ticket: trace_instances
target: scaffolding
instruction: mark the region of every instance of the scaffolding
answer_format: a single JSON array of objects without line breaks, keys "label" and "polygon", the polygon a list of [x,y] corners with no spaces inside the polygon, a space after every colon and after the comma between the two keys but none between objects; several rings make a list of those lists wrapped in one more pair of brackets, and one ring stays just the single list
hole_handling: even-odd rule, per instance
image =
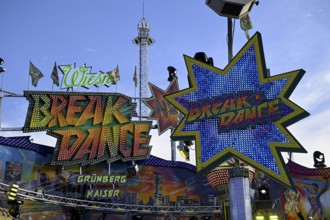
[{"label": "scaffolding", "polygon": [[[135,213],[166,214],[181,215],[218,214],[222,213],[221,209],[217,206],[160,206],[142,205],[124,204],[110,203],[80,199],[77,199],[46,194],[47,193],[42,193],[19,188],[17,195],[20,200],[27,200],[36,201],[49,204],[62,206],[76,208],[81,208],[105,212],[128,213],[126,212]],[[9,189],[9,185],[2,182],[0,182],[0,191],[4,196]],[[37,206],[32,209],[34,210],[26,210],[29,211],[40,211]],[[39,206],[41,208],[43,207]]]}]

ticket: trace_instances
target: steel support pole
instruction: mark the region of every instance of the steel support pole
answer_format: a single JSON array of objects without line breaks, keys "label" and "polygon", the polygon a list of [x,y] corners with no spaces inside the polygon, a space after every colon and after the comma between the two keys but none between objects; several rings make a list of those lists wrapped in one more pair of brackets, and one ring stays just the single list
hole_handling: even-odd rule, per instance
[{"label": "steel support pole", "polygon": [[[176,142],[172,140],[171,141],[171,159],[172,161],[176,161]],[[171,129],[171,135],[173,133],[174,129]]]},{"label": "steel support pole", "polygon": [[[230,220],[252,220],[252,211],[250,195],[249,174],[249,170],[245,168],[240,167],[239,161],[235,158],[235,167],[229,170],[229,186],[230,208]],[[233,58],[233,29],[232,18],[227,18],[227,23],[228,33],[227,37],[228,51],[228,65]]]},{"label": "steel support pole", "polygon": [[250,194],[249,173],[249,169],[241,167],[235,167],[230,170],[229,171],[229,191],[230,197],[229,195],[230,201],[230,220],[252,220],[252,211]]},{"label": "steel support pole", "polygon": [[227,18],[227,22],[228,34],[227,38],[228,50],[228,62],[229,64],[233,57],[233,31],[232,18]]}]

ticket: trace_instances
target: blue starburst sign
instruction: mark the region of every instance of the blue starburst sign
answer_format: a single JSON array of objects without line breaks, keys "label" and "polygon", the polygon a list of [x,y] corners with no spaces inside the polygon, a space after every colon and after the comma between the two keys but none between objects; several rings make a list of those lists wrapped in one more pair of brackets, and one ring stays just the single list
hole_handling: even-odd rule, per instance
[{"label": "blue starburst sign", "polygon": [[186,139],[195,140],[196,148],[196,166],[199,173],[206,173],[228,159],[234,157],[254,167],[293,189],[293,185],[280,152],[307,152],[286,128],[288,126],[305,117],[309,114],[290,100],[289,97],[304,74],[303,70],[297,70],[274,76],[270,76],[266,68],[262,46],[261,35],[257,32],[223,70],[198,61],[188,56],[184,56],[188,71],[190,88],[168,95],[164,97],[185,116],[171,136],[175,140]]}]

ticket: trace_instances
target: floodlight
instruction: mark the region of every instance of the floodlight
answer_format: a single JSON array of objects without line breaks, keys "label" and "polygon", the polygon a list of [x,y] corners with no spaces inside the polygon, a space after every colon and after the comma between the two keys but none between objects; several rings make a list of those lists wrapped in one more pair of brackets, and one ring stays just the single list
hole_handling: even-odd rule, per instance
[{"label": "floodlight", "polygon": [[[255,2],[255,0],[205,0],[206,5],[209,7],[219,15],[222,16],[231,18],[235,18],[237,19],[245,15],[249,12],[250,12]],[[258,3],[255,4],[258,5]]]},{"label": "floodlight", "polygon": [[10,205],[9,209],[8,210],[9,214],[16,219],[20,217],[21,213],[21,206],[24,202],[20,200],[16,200],[12,201],[13,200],[8,200],[8,205]]},{"label": "floodlight", "polygon": [[188,140],[184,140],[186,141],[183,141],[183,147],[182,152],[180,152],[183,157],[188,161],[190,160],[190,153],[189,155],[190,150],[190,146],[194,145],[193,144],[192,141]]},{"label": "floodlight", "polygon": [[176,79],[178,78],[176,74],[177,72],[177,70],[172,66],[168,66],[167,71],[168,69],[169,78],[168,76],[168,81],[171,82]]},{"label": "floodlight", "polygon": [[[7,71],[6,70],[5,68],[1,67],[0,68],[0,73]],[[4,62],[4,61],[1,57],[0,59],[0,64],[1,66]]]},{"label": "floodlight", "polygon": [[256,220],[264,220],[266,218],[264,216],[258,215],[256,216]]},{"label": "floodlight", "polygon": [[132,220],[142,220],[143,218],[143,216],[141,215],[134,215],[133,217],[132,215]]},{"label": "floodlight", "polygon": [[178,150],[181,156],[188,161],[189,161],[190,157],[189,159],[189,150],[190,152],[189,145],[190,147],[189,142],[193,143],[190,141],[180,141],[178,146],[177,147]]},{"label": "floodlight", "polygon": [[270,215],[269,218],[269,220],[278,220],[279,219],[277,215]]},{"label": "floodlight", "polygon": [[196,54],[195,52],[194,59],[195,59],[202,62],[212,66],[214,65],[213,58],[211,57],[207,57],[207,55],[203,52],[197,52]]},{"label": "floodlight", "polygon": [[315,151],[313,154],[314,162],[314,167],[318,168],[322,168],[326,167],[325,163],[325,159],[324,154],[319,151]]},{"label": "floodlight", "polygon": [[259,200],[269,200],[270,198],[270,192],[268,184],[263,184],[259,187],[258,188],[258,192]]}]

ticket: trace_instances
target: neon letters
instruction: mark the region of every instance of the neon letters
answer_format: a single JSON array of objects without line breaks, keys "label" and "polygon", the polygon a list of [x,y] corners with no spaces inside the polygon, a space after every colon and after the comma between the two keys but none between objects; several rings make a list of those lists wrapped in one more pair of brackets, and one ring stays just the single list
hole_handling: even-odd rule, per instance
[{"label": "neon letters", "polygon": [[218,129],[219,133],[226,132],[235,129],[244,129],[250,126],[254,127],[258,124],[265,124],[269,122],[273,122],[281,118],[281,99],[267,100],[262,92],[245,91],[230,94],[206,100],[202,100],[198,102],[189,103],[189,112],[187,120],[187,123],[191,123],[204,120],[208,118],[220,118],[220,123]]},{"label": "neon letters", "polygon": [[[126,176],[122,176],[116,175],[117,176],[111,175],[98,175],[94,174],[90,175],[86,174],[88,175],[79,175],[77,178],[77,182],[75,182],[79,185],[86,184],[100,185],[119,184],[125,184],[127,179],[127,177]],[[113,189],[101,189],[97,188],[95,189],[87,189],[85,193],[85,198],[88,199],[105,199],[115,197],[119,197],[120,193],[120,189],[111,188]]]},{"label": "neon letters", "polygon": [[84,65],[79,66],[76,68],[72,65],[61,65],[59,67],[64,76],[63,76],[61,88],[70,88],[81,87],[88,88],[92,86],[99,86],[104,85],[108,87],[112,84],[116,84],[118,80],[119,80],[117,74],[116,76],[117,71],[119,73],[118,67],[111,71],[105,73],[101,71],[97,73],[91,73],[91,67],[87,67]]},{"label": "neon letters", "polygon": [[150,139],[149,133],[151,124],[151,121],[130,121],[135,111],[136,104],[131,102],[131,98],[117,93],[79,93],[25,91],[25,95],[30,102],[28,112],[23,132],[40,131],[46,131],[50,135],[58,138],[52,163],[54,165],[85,164],[93,164],[107,160],[111,162],[121,159],[125,161],[129,160],[142,159],[148,158],[152,147],[148,146]]}]

